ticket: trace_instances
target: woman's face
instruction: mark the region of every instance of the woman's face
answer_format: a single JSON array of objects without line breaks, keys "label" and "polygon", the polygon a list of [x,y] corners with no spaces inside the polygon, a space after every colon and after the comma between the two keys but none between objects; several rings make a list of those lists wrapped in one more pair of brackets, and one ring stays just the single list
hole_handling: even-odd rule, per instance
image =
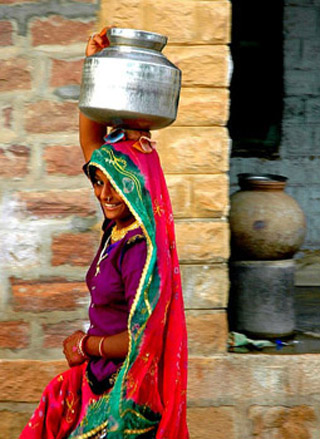
[{"label": "woman's face", "polygon": [[134,218],[131,213],[129,209],[119,194],[118,194],[102,171],[96,169],[94,176],[92,180],[95,195],[99,201],[102,207],[105,217],[111,220],[115,220],[118,227],[119,228],[125,227],[133,222]]}]

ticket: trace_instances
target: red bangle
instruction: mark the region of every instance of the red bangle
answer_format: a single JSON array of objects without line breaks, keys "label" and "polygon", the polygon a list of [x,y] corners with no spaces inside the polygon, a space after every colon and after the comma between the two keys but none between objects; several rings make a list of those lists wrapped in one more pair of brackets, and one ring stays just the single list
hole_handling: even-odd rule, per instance
[{"label": "red bangle", "polygon": [[84,344],[84,343],[89,336],[86,334],[79,340],[78,345],[78,353],[82,356],[87,359],[89,358],[87,354],[85,353]]},{"label": "red bangle", "polygon": [[100,341],[99,342],[99,347],[98,349],[100,357],[104,358],[102,357],[104,357],[103,350],[103,344],[106,337],[102,337]]}]

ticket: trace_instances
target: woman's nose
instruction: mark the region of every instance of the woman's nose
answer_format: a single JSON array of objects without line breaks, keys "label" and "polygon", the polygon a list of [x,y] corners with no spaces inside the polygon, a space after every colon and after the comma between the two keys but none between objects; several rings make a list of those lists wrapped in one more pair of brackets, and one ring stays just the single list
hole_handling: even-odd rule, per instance
[{"label": "woman's nose", "polygon": [[111,198],[111,190],[110,185],[109,185],[105,183],[102,188],[100,195],[101,200],[103,200],[103,201]]}]

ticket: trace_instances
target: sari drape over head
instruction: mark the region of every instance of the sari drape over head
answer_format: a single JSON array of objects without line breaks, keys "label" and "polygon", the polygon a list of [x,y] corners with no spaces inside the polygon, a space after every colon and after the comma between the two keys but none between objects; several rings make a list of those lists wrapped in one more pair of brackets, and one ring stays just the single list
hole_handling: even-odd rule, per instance
[{"label": "sari drape over head", "polygon": [[186,329],[179,266],[175,238],[173,214],[166,184],[157,152],[151,148],[148,153],[141,148],[139,142],[131,140],[122,140],[111,144],[107,137],[106,144],[94,152],[88,166],[88,173],[93,167],[101,170],[124,200],[143,231],[147,244],[147,256],[140,281],[128,319],[129,347],[127,356],[118,374],[114,385],[109,394],[100,398],[98,402],[91,404],[85,417],[69,438],[76,439],[94,437],[113,439],[133,439],[141,437],[153,437],[157,439],[188,439],[186,420],[187,348]]}]

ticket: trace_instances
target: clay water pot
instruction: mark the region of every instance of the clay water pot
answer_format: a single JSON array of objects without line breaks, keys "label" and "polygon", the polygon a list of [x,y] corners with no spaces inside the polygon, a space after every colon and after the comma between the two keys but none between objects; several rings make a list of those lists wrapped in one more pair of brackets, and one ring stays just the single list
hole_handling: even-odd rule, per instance
[{"label": "clay water pot", "polygon": [[238,174],[240,190],[231,196],[230,222],[232,255],[233,259],[240,260],[275,260],[292,258],[304,241],[306,230],[306,223],[304,213],[298,204],[291,196],[284,192],[287,178],[283,176],[268,174],[257,175],[251,174]]}]

